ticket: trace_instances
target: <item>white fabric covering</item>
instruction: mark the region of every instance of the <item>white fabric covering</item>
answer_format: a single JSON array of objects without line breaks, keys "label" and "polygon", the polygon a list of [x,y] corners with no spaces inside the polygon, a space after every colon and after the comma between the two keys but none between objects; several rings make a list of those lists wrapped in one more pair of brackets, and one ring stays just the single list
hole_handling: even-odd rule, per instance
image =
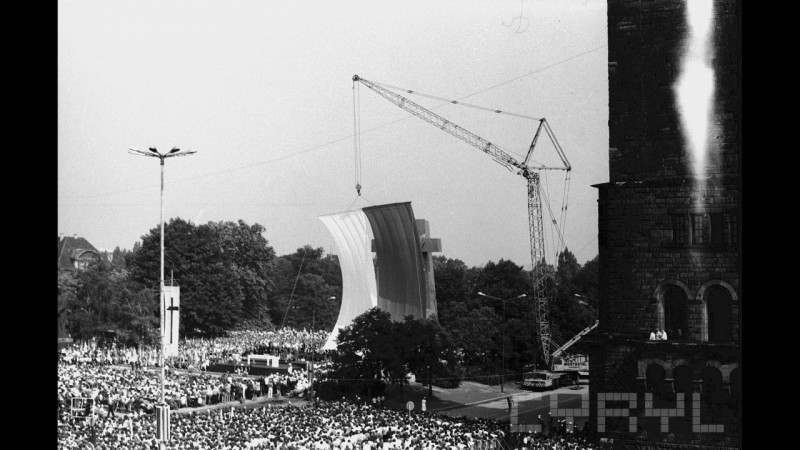
[{"label": "white fabric covering", "polygon": [[339,330],[352,324],[354,318],[377,305],[377,287],[371,249],[371,240],[368,221],[365,213],[360,210],[318,216],[334,238],[342,274],[342,292],[341,307],[337,321],[323,348],[328,350],[337,348],[335,340],[338,336]]}]

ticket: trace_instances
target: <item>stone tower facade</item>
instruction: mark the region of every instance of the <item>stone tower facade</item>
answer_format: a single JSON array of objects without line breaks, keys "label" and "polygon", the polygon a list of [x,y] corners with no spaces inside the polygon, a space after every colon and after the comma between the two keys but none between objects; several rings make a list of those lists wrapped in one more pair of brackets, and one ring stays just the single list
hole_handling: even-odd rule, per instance
[{"label": "stone tower facade", "polygon": [[[608,0],[609,152],[610,181],[596,186],[599,195],[600,325],[584,342],[590,352],[590,424],[601,437],[614,440],[622,448],[653,446],[670,449],[677,445],[739,447],[741,403],[741,265],[740,252],[741,170],[740,166],[741,72],[740,8],[736,0],[713,0],[704,52],[701,57],[712,74],[709,114],[697,116],[698,104],[682,102],[677,84],[690,67],[686,62],[697,27],[687,5],[696,0]],[[709,119],[700,134],[691,117]],[[666,331],[667,340],[650,340],[651,332]],[[698,154],[703,154],[702,164],[696,164]]]}]

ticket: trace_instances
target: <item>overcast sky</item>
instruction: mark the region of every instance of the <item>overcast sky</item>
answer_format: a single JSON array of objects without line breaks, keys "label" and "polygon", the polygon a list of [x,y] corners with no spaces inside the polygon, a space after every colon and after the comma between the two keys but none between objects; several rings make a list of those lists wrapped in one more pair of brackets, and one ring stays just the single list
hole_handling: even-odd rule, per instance
[{"label": "overcast sky", "polygon": [[[572,166],[562,238],[581,264],[597,255],[597,189],[590,186],[608,181],[608,104],[606,2],[598,0],[431,0],[169,1],[116,1],[60,0],[58,16],[58,232],[83,237],[100,249],[130,248],[159,223],[159,160],[128,154],[128,148],[170,150],[174,145],[198,153],[165,161],[165,220],[178,217],[196,223],[240,220],[265,226],[265,237],[280,256],[308,244],[335,253],[334,241],[317,216],[371,205],[411,201],[415,216],[429,221],[432,237],[442,239],[442,254],[476,267],[505,258],[530,268],[526,181],[472,146],[398,108],[364,86],[353,89],[353,75],[439,97],[538,118],[546,118]],[[437,99],[407,95],[412,100],[523,159],[539,122],[450,104]],[[560,218],[565,172],[543,172],[542,185],[556,218]],[[558,237],[545,210],[545,237],[550,263]],[[555,160],[552,145],[541,139],[534,158],[547,164]],[[360,158],[355,157],[354,115],[360,117]],[[354,114],[354,92],[358,94],[359,108]],[[354,186],[360,179],[362,196],[358,197]]]}]

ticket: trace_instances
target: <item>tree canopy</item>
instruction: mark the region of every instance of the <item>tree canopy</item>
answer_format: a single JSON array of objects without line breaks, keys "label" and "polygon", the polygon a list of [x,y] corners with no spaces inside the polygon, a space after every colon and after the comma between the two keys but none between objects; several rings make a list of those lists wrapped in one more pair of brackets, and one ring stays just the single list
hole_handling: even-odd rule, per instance
[{"label": "tree canopy", "polygon": [[325,256],[323,249],[304,246],[292,254],[276,258],[274,265],[275,290],[269,301],[272,322],[278,326],[284,326],[319,330],[324,329],[331,330],[335,324],[341,304],[342,280],[338,259],[329,255]]},{"label": "tree canopy", "polygon": [[[233,222],[212,222],[202,225],[197,225],[178,218],[170,220],[164,227],[164,258],[165,284],[175,283],[181,287],[181,324],[182,335],[218,335],[235,328],[246,318],[259,318],[266,307],[268,296],[273,289],[272,264],[275,253],[262,234],[265,228],[259,224],[249,225],[243,221]],[[142,238],[141,248],[127,261],[132,279],[152,288],[158,293],[160,266],[160,230],[155,228]]]},{"label": "tree canopy", "polygon": [[[539,337],[537,314],[531,283],[531,272],[509,260],[490,261],[482,267],[469,268],[460,261],[438,255],[433,258],[439,322],[451,334],[455,347],[459,350],[464,366],[471,371],[496,373],[505,356],[505,367],[519,373],[529,364],[544,364]],[[596,320],[597,314],[596,304],[598,259],[594,259],[581,266],[569,249],[559,255],[557,267],[545,266],[543,271],[546,275],[544,287],[550,308],[551,338],[561,345]]]},{"label": "tree canopy", "polygon": [[[373,308],[340,334],[338,358],[344,378],[388,381],[403,384],[408,373],[435,380],[452,378],[461,372],[493,374],[504,364],[508,371],[521,372],[527,364],[543,363],[530,271],[509,260],[491,261],[482,266],[468,267],[463,261],[436,254],[433,259],[438,315],[430,320],[391,322],[387,313]],[[181,286],[181,337],[221,335],[233,329],[273,329],[281,326],[332,331],[341,306],[342,276],[338,258],[308,244],[278,258],[264,235],[264,226],[242,222],[211,222],[201,225],[174,218],[164,228],[165,283]],[[84,338],[114,330],[134,336],[139,343],[157,336],[160,263],[160,228],[155,227],[128,251],[115,248],[111,264],[98,264],[84,271],[59,272],[60,299],[59,318],[73,338]],[[599,257],[580,265],[568,249],[558,255],[556,268],[539,261],[536,273],[545,273],[544,289],[550,305],[551,338],[560,345],[597,320]]]},{"label": "tree canopy", "polygon": [[132,343],[153,343],[158,341],[156,331],[159,324],[156,299],[150,290],[138,283],[129,279],[116,269],[104,264],[95,264],[85,270],[63,275],[58,279],[61,290],[59,316],[65,325],[66,330],[73,339],[86,339],[109,333],[129,337]]},{"label": "tree canopy", "polygon": [[331,374],[331,378],[343,380],[363,380],[362,384],[369,395],[371,391],[386,382],[402,386],[408,383],[408,376],[411,372],[419,378],[430,380],[440,377],[455,377],[458,364],[457,351],[448,332],[433,319],[415,319],[409,315],[403,322],[393,322],[388,312],[374,307],[355,318],[352,324],[339,331],[337,349],[332,359],[334,369]]}]

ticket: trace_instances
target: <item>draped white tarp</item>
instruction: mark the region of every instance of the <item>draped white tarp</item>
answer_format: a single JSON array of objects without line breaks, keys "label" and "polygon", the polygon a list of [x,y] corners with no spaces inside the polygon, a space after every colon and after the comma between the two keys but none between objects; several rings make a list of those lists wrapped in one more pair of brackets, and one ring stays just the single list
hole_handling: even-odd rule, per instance
[{"label": "draped white tarp", "polygon": [[320,216],[319,217],[334,239],[342,275],[342,292],[341,307],[337,321],[323,348],[328,349],[335,349],[339,330],[350,325],[357,316],[377,305],[377,287],[371,249],[371,241],[368,222],[365,212],[359,210]]}]

